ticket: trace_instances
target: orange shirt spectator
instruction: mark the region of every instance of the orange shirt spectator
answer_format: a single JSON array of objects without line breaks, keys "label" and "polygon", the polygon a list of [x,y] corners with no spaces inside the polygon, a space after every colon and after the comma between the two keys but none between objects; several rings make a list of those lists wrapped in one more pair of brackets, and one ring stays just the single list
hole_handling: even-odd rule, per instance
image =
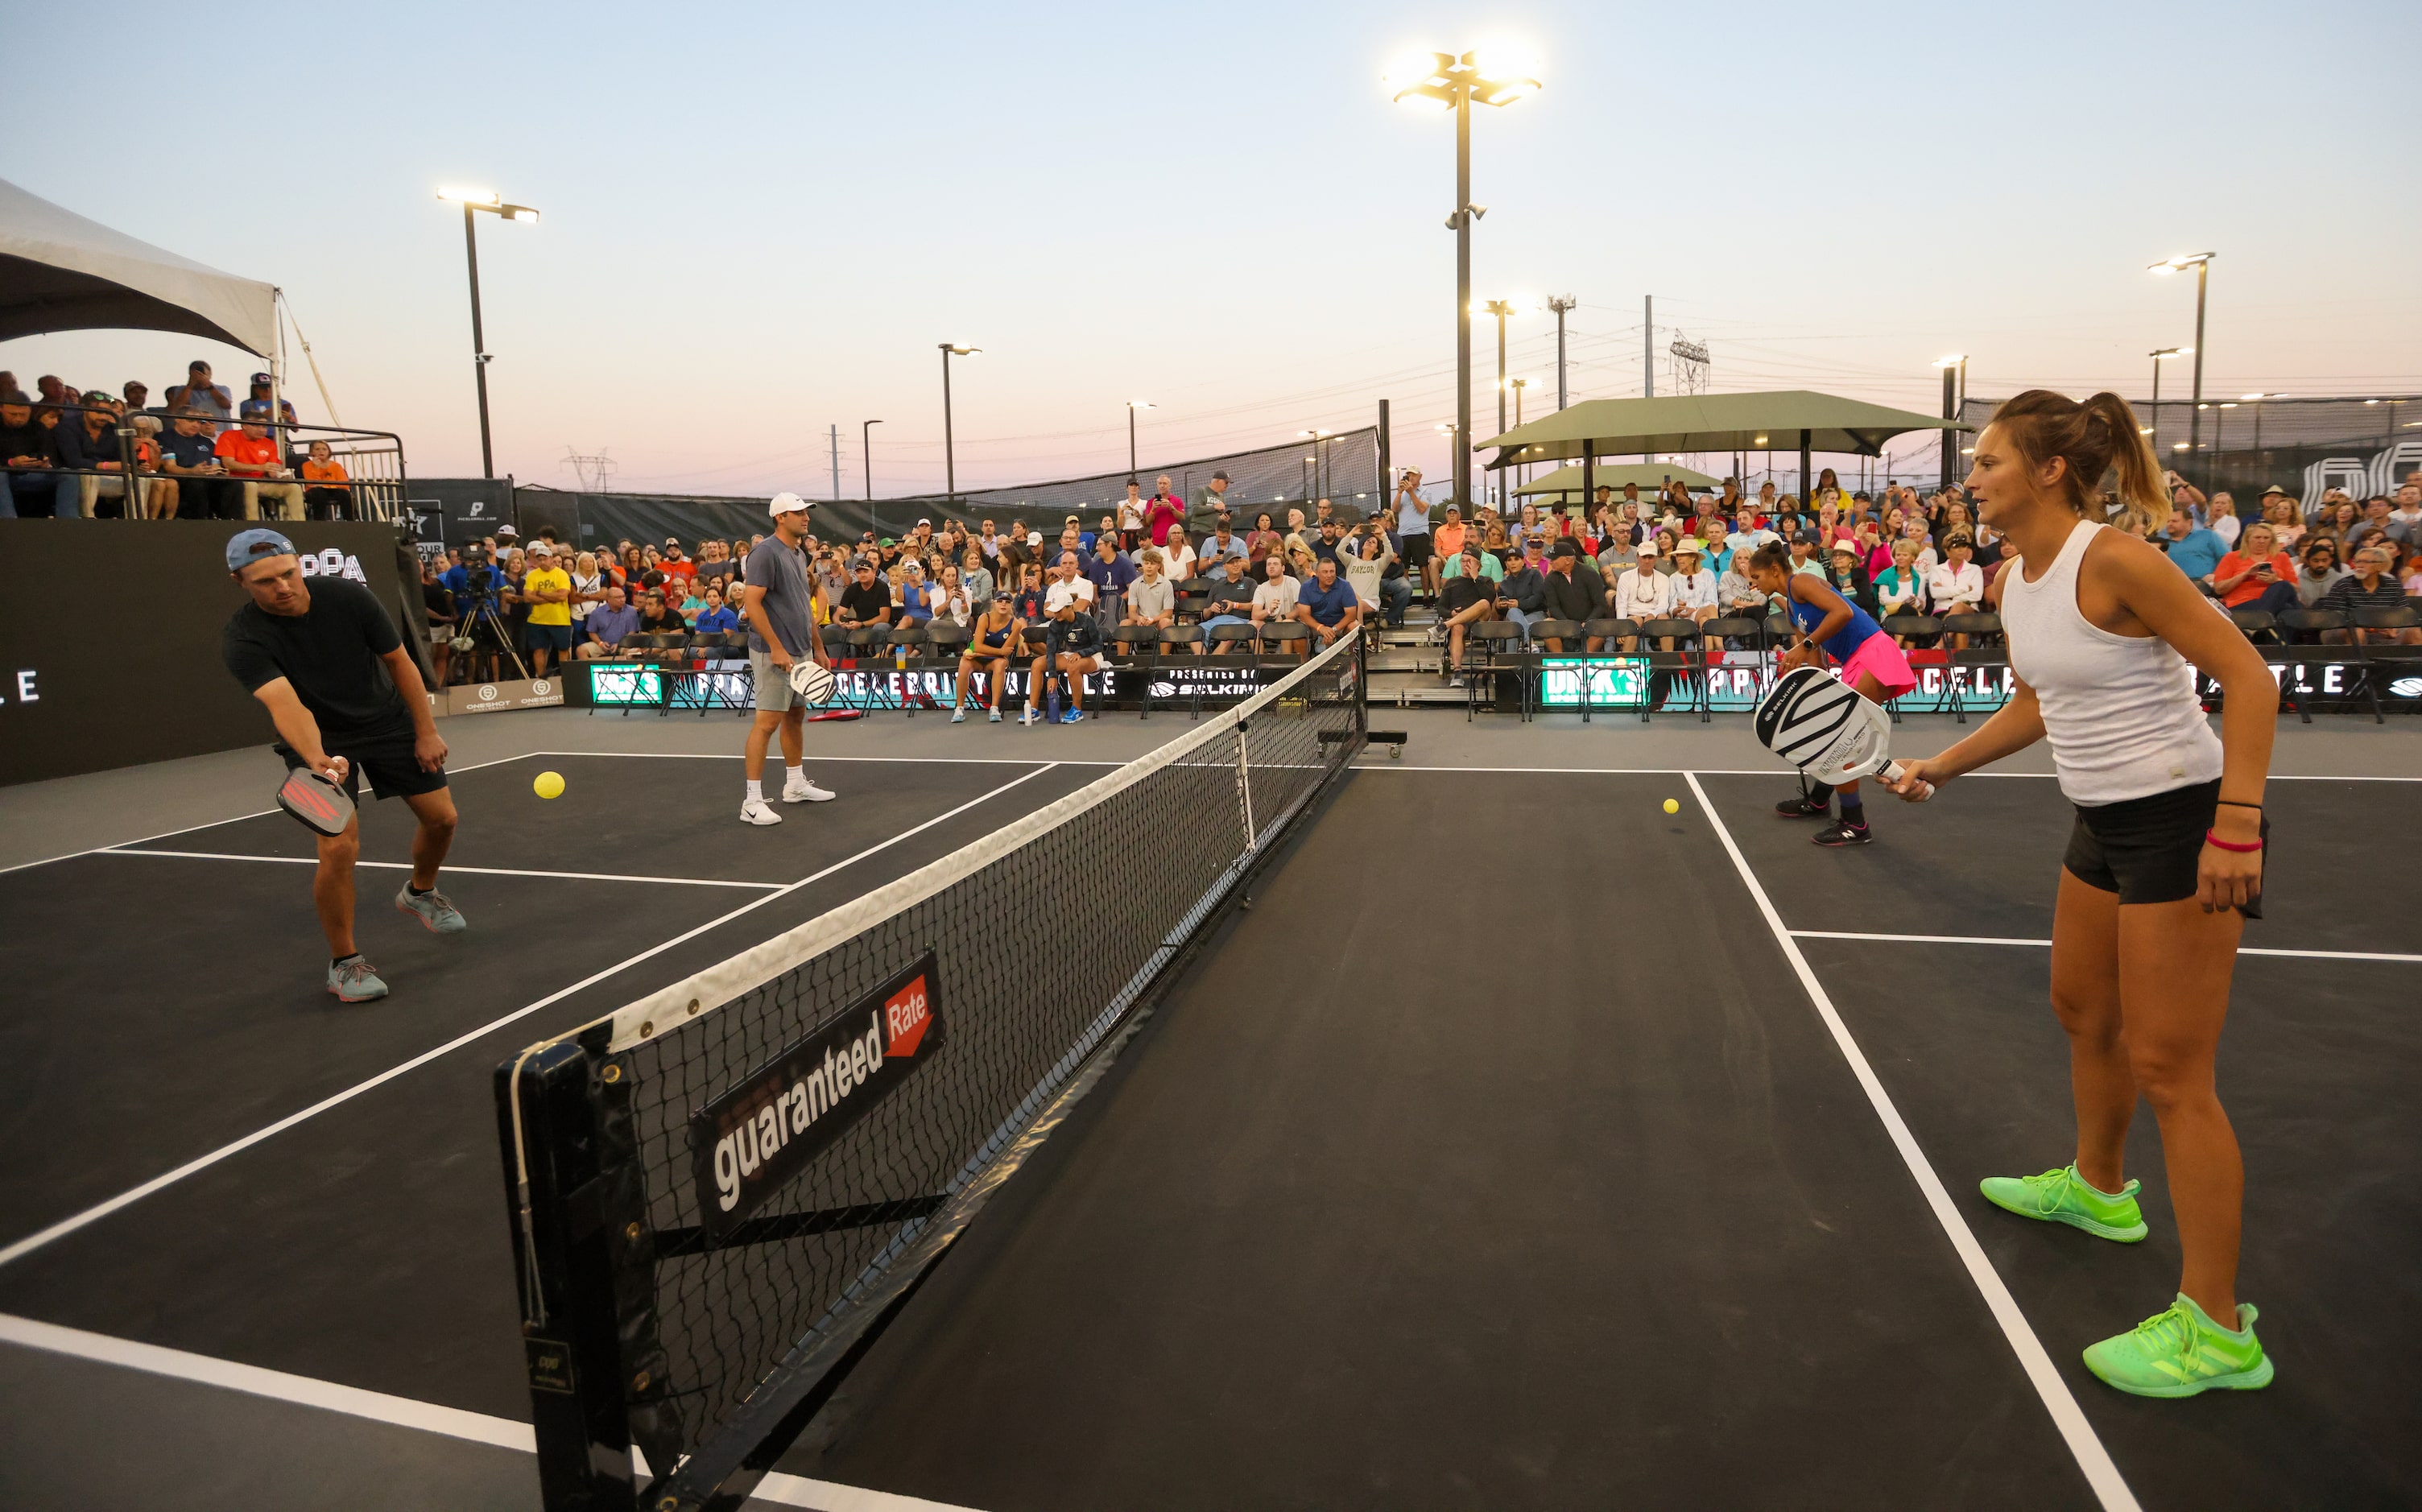
[{"label": "orange shirt spectator", "polygon": [[301,475],[306,483],[342,483],[349,480],[349,474],[342,464],[335,461],[322,462],[313,458],[302,464]]},{"label": "orange shirt spectator", "polygon": [[254,436],[243,429],[232,429],[218,436],[212,454],[228,466],[229,473],[240,476],[254,475],[280,465],[278,443],[267,435]]},{"label": "orange shirt spectator", "polygon": [[[2292,560],[2285,552],[2272,552],[2266,557],[2256,557],[2233,551],[2224,556],[2213,575],[2216,583],[2237,580],[2221,593],[2222,603],[2232,608],[2243,606],[2259,599],[2273,583],[2295,584],[2298,579]],[[2257,569],[2267,563],[2273,575],[2265,577]]]}]

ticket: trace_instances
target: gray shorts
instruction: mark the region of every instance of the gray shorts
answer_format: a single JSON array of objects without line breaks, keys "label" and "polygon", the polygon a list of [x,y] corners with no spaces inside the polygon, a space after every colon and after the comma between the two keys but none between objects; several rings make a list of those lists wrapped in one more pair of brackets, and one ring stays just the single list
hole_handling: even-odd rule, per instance
[{"label": "gray shorts", "polygon": [[755,708],[760,712],[786,712],[795,707],[805,708],[804,703],[793,690],[787,670],[776,665],[769,654],[752,651],[749,654],[749,663],[753,673]]}]

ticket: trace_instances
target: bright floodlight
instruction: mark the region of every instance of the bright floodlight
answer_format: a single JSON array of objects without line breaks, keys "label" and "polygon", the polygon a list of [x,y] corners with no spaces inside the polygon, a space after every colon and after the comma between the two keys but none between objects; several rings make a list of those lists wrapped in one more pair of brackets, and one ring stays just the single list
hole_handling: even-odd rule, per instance
[{"label": "bright floodlight", "polygon": [[494,207],[500,205],[500,197],[495,190],[463,187],[441,187],[436,192],[438,197],[445,200]]},{"label": "bright floodlight", "polygon": [[1529,66],[1492,51],[1486,58],[1478,49],[1459,56],[1439,52],[1418,55],[1393,68],[1383,77],[1395,102],[1454,106],[1461,96],[1485,104],[1503,106],[1544,87],[1539,80],[1528,74]]},{"label": "bright floodlight", "polygon": [[1140,400],[1130,400],[1126,404],[1132,409],[1147,409],[1156,407],[1153,402]]},{"label": "bright floodlight", "polygon": [[938,344],[949,354],[958,355],[967,355],[980,354],[983,349],[970,346],[960,346],[946,342]]},{"label": "bright floodlight", "polygon": [[2208,262],[2217,255],[2213,251],[2195,254],[2177,256],[2149,264],[2148,271],[2164,276],[2175,273]]},{"label": "bright floodlight", "polygon": [[540,213],[530,207],[512,205],[501,206],[501,216],[504,220],[535,223],[540,219]]},{"label": "bright floodlight", "polygon": [[2158,349],[2150,353],[2151,356],[2158,360],[2166,360],[2174,357],[2192,354],[2195,349],[2190,346],[2177,348]]},{"label": "bright floodlight", "polygon": [[1954,368],[1968,358],[1966,354],[1952,354],[1935,360],[1931,365],[1939,369]]}]

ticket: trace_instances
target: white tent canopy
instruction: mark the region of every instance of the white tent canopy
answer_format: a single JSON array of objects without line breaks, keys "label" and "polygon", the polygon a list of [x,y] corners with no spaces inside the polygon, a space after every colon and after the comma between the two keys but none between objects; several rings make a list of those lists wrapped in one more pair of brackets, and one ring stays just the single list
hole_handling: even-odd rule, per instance
[{"label": "white tent canopy", "polygon": [[176,332],[216,339],[267,357],[274,345],[275,291],[272,285],[222,273],[117,232],[0,180],[0,339],[59,331],[113,328]]}]

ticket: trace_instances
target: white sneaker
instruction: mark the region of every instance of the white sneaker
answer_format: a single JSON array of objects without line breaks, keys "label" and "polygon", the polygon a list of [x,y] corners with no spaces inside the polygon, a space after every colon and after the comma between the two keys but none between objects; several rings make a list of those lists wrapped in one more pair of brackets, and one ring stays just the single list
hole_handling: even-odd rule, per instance
[{"label": "white sneaker", "polygon": [[802,777],[794,780],[786,780],[781,798],[786,803],[813,802],[830,801],[835,795],[832,792],[822,789]]},{"label": "white sneaker", "polygon": [[761,797],[752,797],[746,800],[740,813],[741,820],[745,823],[757,826],[766,826],[777,825],[782,822],[781,816]]}]

